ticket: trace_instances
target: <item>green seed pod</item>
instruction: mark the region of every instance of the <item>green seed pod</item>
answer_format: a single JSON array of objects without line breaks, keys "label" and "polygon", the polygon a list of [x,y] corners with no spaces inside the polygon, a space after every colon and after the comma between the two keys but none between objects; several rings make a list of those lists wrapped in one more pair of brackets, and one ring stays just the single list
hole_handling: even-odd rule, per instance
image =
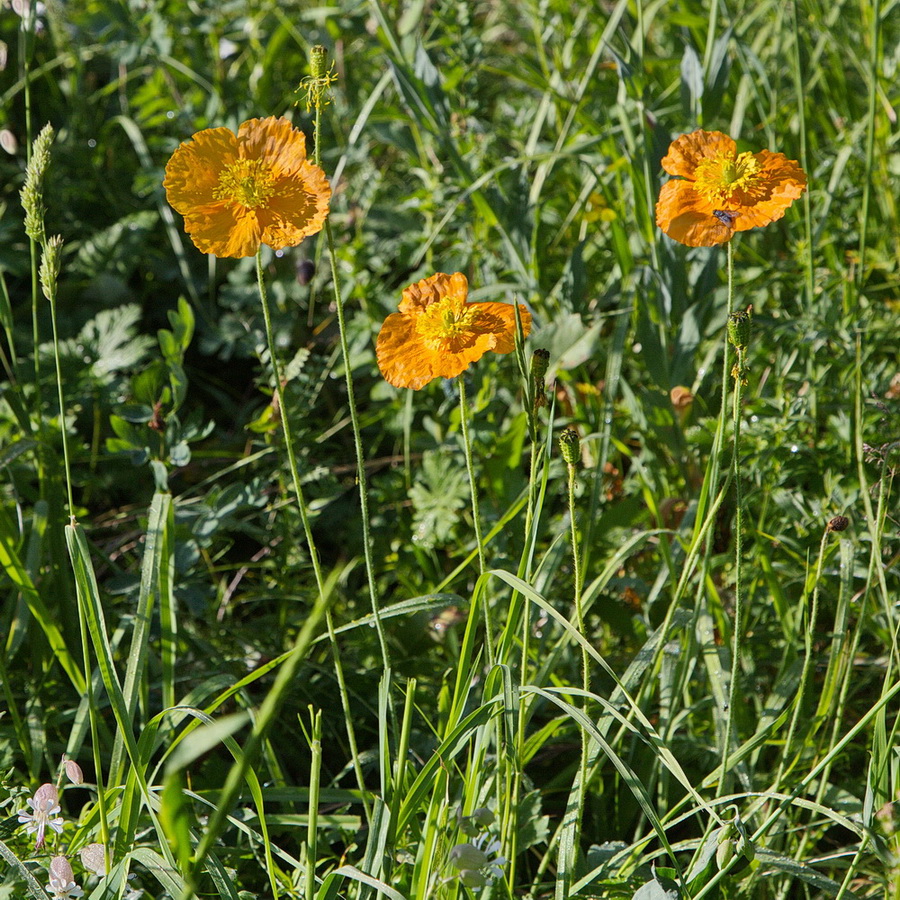
[{"label": "green seed pod", "polygon": [[744,350],[748,347],[751,332],[752,312],[752,305],[745,310],[732,313],[729,317],[727,326],[729,339],[732,344],[739,350]]},{"label": "green seed pod", "polygon": [[327,66],[327,49],[322,45],[315,45],[311,48],[310,55],[310,71],[312,79],[320,79],[324,78],[328,75]]},{"label": "green seed pod", "polygon": [[574,428],[568,427],[559,436],[559,443],[561,454],[565,462],[570,466],[576,466],[580,460],[580,439],[577,432]]}]

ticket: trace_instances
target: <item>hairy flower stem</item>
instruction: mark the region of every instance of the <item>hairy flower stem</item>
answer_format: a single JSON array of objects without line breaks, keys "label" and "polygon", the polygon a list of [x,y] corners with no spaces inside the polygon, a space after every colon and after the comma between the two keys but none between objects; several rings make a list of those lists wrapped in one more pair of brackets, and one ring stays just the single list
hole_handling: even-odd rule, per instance
[{"label": "hairy flower stem", "polygon": [[[339,329],[339,337],[344,369],[347,396],[355,447],[359,490],[365,566],[373,618],[379,642],[384,672],[388,677],[391,669],[390,656],[382,620],[374,574],[374,566],[368,501],[367,480],[361,434],[353,384],[349,346],[347,338],[344,309],[333,234],[329,217],[325,222],[324,231],[328,245],[334,297]],[[320,166],[320,132],[322,97],[318,96],[315,105],[315,118],[314,131],[315,135],[314,158],[315,164]]]},{"label": "hairy flower stem", "polygon": [[[583,574],[577,524],[575,495],[577,466],[580,460],[580,446],[578,434],[573,428],[567,428],[560,436],[559,442],[562,455],[567,467],[568,506],[574,577],[574,602],[577,633],[585,639],[585,624],[582,600]],[[575,869],[576,856],[584,808],[587,787],[590,741],[587,729],[581,728],[581,753],[578,772],[573,790],[574,802],[571,793],[567,809],[573,808],[572,839],[560,841],[559,878],[556,888],[556,897],[567,897]],[[582,687],[583,693],[581,705],[587,719],[588,696],[590,691],[589,668],[589,657],[585,644],[580,642],[582,670]]]},{"label": "hairy flower stem", "polygon": [[[736,349],[737,359],[734,372],[732,473],[735,487],[735,584],[734,593],[735,615],[733,634],[732,658],[726,726],[722,752],[722,766],[716,796],[723,794],[729,768],[728,761],[734,727],[735,705],[737,701],[740,678],[740,663],[742,650],[745,613],[742,586],[743,522],[740,457],[740,436],[742,393],[745,348]],[[728,284],[728,306],[729,322],[733,309],[733,256],[732,245],[729,241],[727,256]],[[728,381],[732,374],[727,367],[730,343],[726,327],[725,356],[726,363],[723,375],[722,424],[726,408],[725,397]]]},{"label": "hairy flower stem", "polygon": [[[574,596],[577,628],[582,637],[586,637],[583,604],[583,573],[580,561],[580,556],[575,508],[575,465],[568,465],[568,499],[574,571]],[[585,646],[581,645],[583,688],[586,694],[590,692],[589,658],[588,652]],[[587,734],[583,731],[583,753],[582,766],[585,774],[587,759]]]},{"label": "hairy flower stem", "polygon": [[262,265],[262,248],[256,253],[256,271],[266,333],[268,348],[278,404],[279,418],[282,425],[291,475],[315,579],[320,596],[324,598],[324,584],[318,552],[311,529],[306,501],[304,497],[297,464],[291,425],[284,398],[284,387],[276,350],[269,306]]},{"label": "hairy flower stem", "polygon": [[[471,440],[468,427],[467,400],[464,373],[458,375],[457,382],[459,387],[460,403],[461,427],[471,494],[473,519],[479,564],[479,574],[484,574],[486,568],[477,491],[477,484],[475,476],[471,445]],[[494,666],[493,632],[489,601],[486,595],[483,603],[486,638],[487,660],[489,668]]]},{"label": "hairy flower stem", "polygon": [[[326,591],[318,553],[309,519],[308,510],[299,476],[289,416],[285,406],[282,379],[277,358],[266,288],[263,273],[260,247],[256,257],[257,280],[264,318],[268,347],[279,407],[279,417],[282,424],[292,481],[313,570],[319,596],[324,603]],[[359,760],[359,755],[349,712],[349,698],[340,658],[340,653],[334,630],[330,607],[326,603],[325,618],[334,658],[334,663],[347,725],[348,737],[357,781],[364,798],[366,794],[364,787],[365,783]],[[368,816],[368,801],[363,801]]]}]

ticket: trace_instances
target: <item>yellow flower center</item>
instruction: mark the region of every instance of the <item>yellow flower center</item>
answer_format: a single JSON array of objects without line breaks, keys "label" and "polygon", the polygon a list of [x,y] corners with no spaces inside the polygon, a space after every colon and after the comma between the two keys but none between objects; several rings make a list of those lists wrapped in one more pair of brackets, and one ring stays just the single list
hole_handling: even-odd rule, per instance
[{"label": "yellow flower center", "polygon": [[703,160],[697,167],[695,174],[695,188],[704,198],[718,206],[726,206],[732,203],[734,195],[738,192],[753,195],[760,180],[760,164],[751,152],[744,152],[735,157],[727,153],[719,153],[713,158]]},{"label": "yellow flower center", "polygon": [[213,193],[215,199],[231,201],[250,209],[265,207],[275,191],[275,178],[270,165],[262,159],[239,159],[224,168],[219,177],[218,183]]},{"label": "yellow flower center", "polygon": [[462,299],[452,296],[447,296],[428,306],[417,319],[417,331],[420,338],[430,349],[446,352],[456,352],[462,347],[470,344],[473,336],[473,327],[477,314],[477,310]]}]

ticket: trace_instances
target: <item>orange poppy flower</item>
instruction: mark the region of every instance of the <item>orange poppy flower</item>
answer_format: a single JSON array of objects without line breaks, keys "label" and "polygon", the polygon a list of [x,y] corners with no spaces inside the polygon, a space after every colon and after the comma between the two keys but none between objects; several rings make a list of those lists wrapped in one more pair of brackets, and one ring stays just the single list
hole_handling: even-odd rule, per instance
[{"label": "orange poppy flower", "polygon": [[246,120],[240,127],[237,136],[227,128],[207,129],[194,134],[192,140],[181,144],[167,164],[164,185],[170,205],[185,217],[185,229],[199,250],[221,257],[242,257],[255,255],[263,242],[276,250],[299,244],[306,237],[320,231],[327,216],[331,190],[323,169],[306,160],[305,135],[283,117]]},{"label": "orange poppy flower", "polygon": [[[513,305],[499,302],[466,303],[468,288],[467,278],[461,273],[449,274],[439,273],[405,288],[398,311],[385,320],[377,340],[376,349],[378,365],[385,379],[394,386],[418,390],[437,377],[451,378],[458,375],[487,352],[510,353],[515,347],[515,314]],[[524,334],[529,334],[532,316],[524,306],[519,305]]]},{"label": "orange poppy flower", "polygon": [[669,181],[662,186],[656,208],[657,225],[670,237],[689,246],[712,246],[728,242],[736,232],[767,225],[783,216],[786,210],[806,189],[806,175],[796,161],[787,159],[783,154],[767,151],[738,153],[735,141],[723,133],[698,130],[675,139],[661,163],[665,172],[685,179]]}]

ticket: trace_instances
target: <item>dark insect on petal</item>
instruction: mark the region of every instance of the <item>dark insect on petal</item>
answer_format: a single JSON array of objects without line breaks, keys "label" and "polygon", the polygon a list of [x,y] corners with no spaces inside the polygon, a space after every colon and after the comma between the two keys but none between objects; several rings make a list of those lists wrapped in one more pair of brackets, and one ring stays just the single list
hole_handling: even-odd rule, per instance
[{"label": "dark insect on petal", "polygon": [[723,210],[714,210],[713,215],[723,224],[732,228],[737,218],[737,213]]}]

